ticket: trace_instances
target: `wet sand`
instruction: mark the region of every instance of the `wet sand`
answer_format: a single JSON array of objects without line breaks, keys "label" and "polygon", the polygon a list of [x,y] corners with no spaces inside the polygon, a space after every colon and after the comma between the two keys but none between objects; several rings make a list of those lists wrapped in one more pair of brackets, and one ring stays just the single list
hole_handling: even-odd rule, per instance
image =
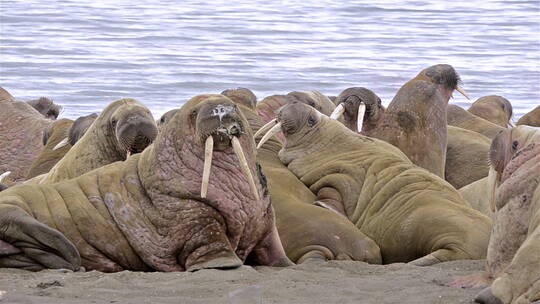
[{"label": "wet sand", "polygon": [[288,268],[254,267],[244,266],[234,270],[204,270],[193,273],[149,273],[125,271],[109,274],[94,271],[73,273],[62,270],[48,270],[35,273],[14,269],[0,269],[0,303],[232,303],[236,304],[253,303],[378,303],[436,303],[440,304],[473,303],[473,298],[481,289],[462,289],[445,286],[455,277],[469,274],[483,270],[486,260],[470,261],[463,260],[443,263],[427,267],[420,267],[403,264],[377,265],[349,261],[309,262]]}]

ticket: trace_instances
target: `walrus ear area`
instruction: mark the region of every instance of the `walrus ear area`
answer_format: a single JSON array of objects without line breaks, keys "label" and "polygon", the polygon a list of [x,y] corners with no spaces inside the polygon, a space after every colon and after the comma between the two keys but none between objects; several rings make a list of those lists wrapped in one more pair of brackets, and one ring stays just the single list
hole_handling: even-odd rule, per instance
[{"label": "walrus ear area", "polygon": [[441,85],[450,90],[453,90],[457,88],[458,84],[461,84],[461,80],[460,77],[452,66],[445,64],[435,65],[430,67],[425,70],[425,75],[429,78],[435,83]]}]

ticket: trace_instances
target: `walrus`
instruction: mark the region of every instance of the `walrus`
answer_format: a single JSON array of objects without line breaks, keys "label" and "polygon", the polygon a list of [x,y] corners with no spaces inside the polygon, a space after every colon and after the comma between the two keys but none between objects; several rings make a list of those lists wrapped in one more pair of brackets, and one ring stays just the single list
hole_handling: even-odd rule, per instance
[{"label": "walrus", "polygon": [[471,105],[467,111],[473,114],[499,126],[504,128],[516,126],[512,123],[513,110],[512,106],[509,100],[501,96],[495,95],[490,95],[482,97],[477,100]]},{"label": "walrus", "polygon": [[64,268],[76,270],[82,265],[88,270],[111,272],[125,270],[190,271],[206,268],[237,268],[245,262],[253,265],[286,266],[293,264],[285,255],[274,221],[274,215],[263,176],[255,163],[255,145],[251,131],[244,116],[227,97],[219,95],[195,96],[181,108],[159,133],[154,143],[141,153],[92,171],[77,178],[49,185],[19,185],[0,192],[0,267],[11,267],[35,270],[46,268]]},{"label": "walrus", "polygon": [[476,286],[481,286],[495,279],[491,286],[481,292],[475,300],[480,303],[529,303],[540,299],[540,231],[540,129],[524,126],[519,126],[515,128],[505,130],[495,137],[490,148],[490,173],[488,177],[488,200],[495,214],[495,218],[487,253],[486,273],[464,277],[455,280],[452,284],[459,287]]},{"label": "walrus", "polygon": [[477,210],[489,217],[494,219],[494,214],[490,207],[490,203],[488,200],[488,193],[487,184],[488,176],[480,179],[462,187],[458,189],[458,191],[466,201],[470,204],[472,208]]},{"label": "walrus", "polygon": [[489,138],[489,139],[493,139],[497,134],[505,129],[484,119],[477,116],[456,105],[450,104],[447,107],[447,119],[448,125],[454,126],[473,131],[481,134]]},{"label": "walrus", "polygon": [[238,87],[240,88],[232,89],[228,89],[221,92],[222,95],[226,96],[237,104],[242,104],[251,109],[255,108],[257,103],[257,98],[255,94],[250,90],[246,88],[244,88]]},{"label": "walrus", "polygon": [[490,148],[491,140],[479,133],[464,129],[452,126],[448,126],[447,131],[447,145],[445,171],[445,180],[457,189],[461,188],[487,176],[489,171],[488,154]]},{"label": "walrus", "polygon": [[71,148],[85,133],[97,116],[96,112],[88,115],[79,117],[75,121],[68,119],[62,119],[54,122],[43,134],[43,142],[44,148],[31,165],[27,178],[30,179],[39,175],[49,172],[58,161],[60,161]]},{"label": "walrus", "polygon": [[161,130],[164,125],[175,115],[178,110],[179,109],[171,109],[163,114],[160,118],[159,120],[156,120],[156,124],[158,128],[158,130]]},{"label": "walrus", "polygon": [[94,121],[82,137],[54,166],[48,173],[36,177],[26,183],[52,183],[73,178],[105,165],[128,158],[130,155],[142,152],[155,138],[158,132],[153,116],[148,108],[136,100],[127,98],[118,100],[107,106]]},{"label": "walrus", "polygon": [[343,117],[343,123],[351,130],[355,132],[371,133],[375,129],[382,118],[385,110],[380,98],[372,91],[366,88],[360,87],[352,87],[346,89],[339,94],[335,101],[336,107],[330,115],[331,118],[336,119]]},{"label": "walrus", "polygon": [[459,76],[452,66],[444,64],[439,64],[424,69],[414,78],[401,87],[385,111],[376,128],[365,130],[365,135],[386,141],[397,147],[406,154],[413,163],[443,178],[446,158],[447,135],[446,107],[454,89],[467,97],[460,85],[461,81]]},{"label": "walrus", "polygon": [[526,125],[536,127],[540,127],[540,106],[538,106],[520,118],[516,124],[517,125]]},{"label": "walrus", "polygon": [[[380,250],[375,242],[359,231],[348,219],[329,210],[311,205],[316,199],[314,194],[291,172],[280,161],[278,153],[282,146],[278,139],[270,138],[257,152],[257,160],[261,167],[267,181],[270,198],[275,211],[277,229],[287,255],[294,263],[301,263],[311,259],[332,260],[349,260],[362,261],[374,264],[381,264]],[[240,100],[235,102],[246,118],[252,130],[257,132],[263,126],[263,122],[256,112],[254,105],[250,106]],[[254,139],[262,138],[258,135]]]},{"label": "walrus", "polygon": [[5,180],[11,173],[12,172],[8,171],[0,174],[0,192],[8,188],[9,186],[6,184],[4,184]]},{"label": "walrus", "polygon": [[38,156],[42,149],[42,132],[50,127],[54,121],[45,118],[31,106],[24,102],[17,101],[10,93],[3,89],[0,93],[0,132],[0,172],[12,171],[11,177],[14,182],[18,182],[23,181],[26,177],[34,159]]},{"label": "walrus", "polygon": [[40,97],[40,98],[32,100],[26,102],[39,112],[42,115],[46,118],[53,120],[56,120],[58,117],[62,108],[61,106],[54,103],[51,99],[44,97]]},{"label": "walrus", "polygon": [[485,257],[491,226],[491,220],[469,206],[450,184],[426,170],[415,165],[397,147],[377,139],[364,136],[353,132],[340,123],[323,115],[307,105],[296,103],[282,107],[274,125],[259,142],[258,147],[274,133],[281,131],[285,136],[286,142],[279,154],[280,159],[317,197],[319,204],[346,216],[364,233],[379,245],[383,263],[406,262],[417,265],[430,265],[438,262],[461,259],[479,259]]}]

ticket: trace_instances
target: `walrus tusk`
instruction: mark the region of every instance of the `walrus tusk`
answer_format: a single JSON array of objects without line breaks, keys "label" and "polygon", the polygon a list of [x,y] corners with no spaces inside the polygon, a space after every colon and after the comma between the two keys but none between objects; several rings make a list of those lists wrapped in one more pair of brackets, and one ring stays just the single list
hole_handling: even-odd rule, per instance
[{"label": "walrus tusk", "polygon": [[53,151],[61,148],[67,145],[68,143],[68,139],[67,137],[65,138],[56,145],[55,146],[52,150],[53,150]]},{"label": "walrus tusk", "polygon": [[455,90],[462,94],[466,99],[470,100],[469,96],[467,94],[463,88],[458,85]]},{"label": "walrus tusk", "polygon": [[344,113],[345,109],[342,102],[334,109],[335,110],[331,113],[330,118],[336,120],[340,118],[343,113]]},{"label": "walrus tusk", "polygon": [[201,196],[202,198],[206,198],[208,188],[210,171],[211,167],[213,152],[213,145],[214,143],[212,135],[209,135],[205,143],[205,147],[204,166],[201,187]]},{"label": "walrus tusk", "polygon": [[236,136],[232,136],[232,143],[233,149],[239,160],[241,168],[249,183],[253,194],[254,194],[256,200],[260,200],[260,197],[252,175],[248,164],[239,140]]},{"label": "walrus tusk", "polygon": [[508,123],[509,126],[512,127],[516,127],[516,126],[511,119],[510,119]]},{"label": "walrus tusk", "polygon": [[486,187],[487,193],[486,193],[490,208],[492,212],[496,212],[496,200],[495,195],[497,184],[499,178],[499,174],[494,168],[490,166],[490,168],[487,179],[487,183]]},{"label": "walrus tusk", "polygon": [[358,132],[360,132],[362,131],[363,121],[366,109],[366,105],[362,102],[361,102],[358,108],[357,127]]},{"label": "walrus tusk", "polygon": [[11,173],[11,171],[7,171],[3,173],[0,176],[0,183],[2,183],[4,179],[6,179]]},{"label": "walrus tusk", "polygon": [[264,133],[269,129],[275,124],[277,123],[277,118],[275,118],[271,120],[259,129],[254,135],[254,139],[258,136]]},{"label": "walrus tusk", "polygon": [[263,137],[257,146],[257,150],[258,149],[270,138],[281,131],[281,128],[282,122],[278,123],[267,132]]}]

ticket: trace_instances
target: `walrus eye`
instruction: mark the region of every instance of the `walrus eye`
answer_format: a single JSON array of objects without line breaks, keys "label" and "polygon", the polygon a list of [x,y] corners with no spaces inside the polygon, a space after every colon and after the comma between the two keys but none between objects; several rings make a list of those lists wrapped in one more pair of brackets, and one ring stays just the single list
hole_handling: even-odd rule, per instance
[{"label": "walrus eye", "polygon": [[112,119],[111,123],[113,127],[116,127],[117,121],[116,119]]},{"label": "walrus eye", "polygon": [[311,126],[315,125],[316,121],[314,117],[310,116],[308,119],[308,125]]},{"label": "walrus eye", "polygon": [[512,149],[515,151],[517,149],[518,145],[518,141],[513,141],[512,145]]}]

